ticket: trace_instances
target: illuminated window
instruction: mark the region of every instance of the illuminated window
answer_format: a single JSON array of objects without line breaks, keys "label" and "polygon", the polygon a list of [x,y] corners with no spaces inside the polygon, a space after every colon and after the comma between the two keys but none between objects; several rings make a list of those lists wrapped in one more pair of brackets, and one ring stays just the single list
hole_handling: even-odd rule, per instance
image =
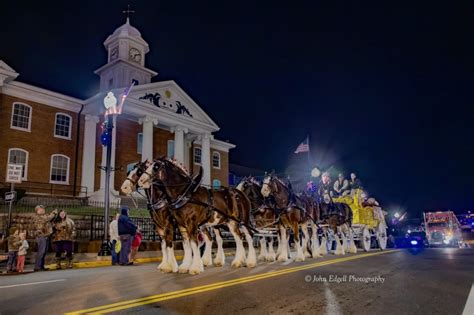
[{"label": "illuminated window", "polygon": [[201,148],[197,147],[195,148],[194,149],[194,163],[197,164],[201,164],[202,152]]},{"label": "illuminated window", "polygon": [[220,180],[216,179],[214,179],[212,183],[212,185],[214,189],[218,189],[221,188],[221,184]]},{"label": "illuminated window", "polygon": [[71,137],[71,126],[72,120],[71,116],[68,115],[63,113],[56,113],[55,126],[55,131],[54,136],[60,138],[69,139],[70,141]]},{"label": "illuminated window", "polygon": [[21,164],[23,167],[22,176],[22,180],[26,181],[27,180],[28,160],[28,152],[22,149],[16,148],[12,148],[8,150],[8,163],[15,164]]},{"label": "illuminated window", "polygon": [[64,155],[56,154],[51,156],[51,168],[50,183],[63,184],[68,184],[69,176],[69,164],[70,160],[69,157],[68,157]]},{"label": "illuminated window", "polygon": [[174,158],[174,140],[168,140],[167,145],[167,157],[171,159]]},{"label": "illuminated window", "polygon": [[220,153],[218,152],[213,152],[212,160],[212,164],[214,168],[220,169]]},{"label": "illuminated window", "polygon": [[138,133],[137,136],[137,152],[138,154],[142,154],[143,138],[143,133]]},{"label": "illuminated window", "polygon": [[31,106],[25,104],[19,103],[14,103],[12,109],[11,128],[26,131],[31,131],[31,116],[32,110]]}]

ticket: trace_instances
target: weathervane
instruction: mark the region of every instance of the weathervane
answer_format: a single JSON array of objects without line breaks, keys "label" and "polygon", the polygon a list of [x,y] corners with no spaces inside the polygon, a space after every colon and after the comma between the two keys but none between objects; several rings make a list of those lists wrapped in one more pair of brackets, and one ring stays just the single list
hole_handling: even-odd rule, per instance
[{"label": "weathervane", "polygon": [[130,10],[130,5],[127,5],[127,10],[122,11],[123,14],[127,14],[127,22],[129,19],[130,13],[135,13],[135,10]]}]

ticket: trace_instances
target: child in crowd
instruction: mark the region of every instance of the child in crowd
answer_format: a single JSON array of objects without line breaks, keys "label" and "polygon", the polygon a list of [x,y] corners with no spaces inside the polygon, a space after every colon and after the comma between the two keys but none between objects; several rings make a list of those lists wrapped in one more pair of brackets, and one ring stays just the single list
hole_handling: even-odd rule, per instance
[{"label": "child in crowd", "polygon": [[135,259],[139,248],[142,241],[142,234],[140,230],[141,229],[137,229],[136,235],[134,236],[132,244],[131,255],[131,259],[129,259],[133,262]]},{"label": "child in crowd", "polygon": [[23,232],[19,234],[21,244],[19,248],[18,255],[17,267],[17,271],[23,273],[24,271],[25,258],[26,256],[29,245],[26,239],[26,234],[27,233]]},{"label": "child in crowd", "polygon": [[7,273],[15,272],[16,270],[17,258],[18,251],[21,244],[19,233],[18,229],[15,227],[11,227],[9,233],[10,231],[10,235],[8,238],[8,256],[7,269]]}]

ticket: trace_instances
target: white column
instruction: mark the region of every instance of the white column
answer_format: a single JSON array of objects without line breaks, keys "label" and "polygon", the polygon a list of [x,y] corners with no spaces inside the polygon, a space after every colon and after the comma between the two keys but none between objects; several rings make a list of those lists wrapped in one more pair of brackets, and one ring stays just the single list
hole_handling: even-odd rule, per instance
[{"label": "white column", "polygon": [[85,116],[84,137],[83,148],[82,167],[81,186],[87,187],[87,194],[89,195],[94,192],[94,184],[96,165],[95,167],[96,143],[96,130],[99,119],[97,116],[87,115]]},{"label": "white column", "polygon": [[153,118],[149,116],[145,116],[144,118],[140,118],[138,123],[143,125],[143,133],[142,152],[142,156],[141,160],[143,161],[148,160],[153,160],[153,126],[158,124],[158,120]]},{"label": "white column", "polygon": [[205,185],[211,186],[211,169],[210,148],[210,142],[212,135],[207,133],[201,135],[201,164],[203,168],[203,173],[202,184]]},{"label": "white column", "polygon": [[188,132],[188,129],[180,126],[174,126],[176,127],[172,128],[172,133],[173,131],[175,135],[174,144],[174,158],[179,162],[183,164],[184,164],[184,151],[185,149],[184,134]]}]

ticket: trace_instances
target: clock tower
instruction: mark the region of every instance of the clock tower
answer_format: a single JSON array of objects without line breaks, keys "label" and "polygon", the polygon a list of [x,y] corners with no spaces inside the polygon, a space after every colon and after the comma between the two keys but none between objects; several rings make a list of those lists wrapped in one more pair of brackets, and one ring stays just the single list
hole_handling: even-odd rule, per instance
[{"label": "clock tower", "polygon": [[127,17],[126,23],[118,28],[105,40],[104,45],[108,53],[108,60],[107,64],[96,70],[95,73],[100,76],[100,91],[102,92],[117,88],[127,87],[134,79],[140,84],[146,84],[151,82],[151,78],[157,75],[157,73],[145,67],[145,56],[149,51],[148,43],[142,38],[140,32],[134,27],[130,25],[129,18]]}]

